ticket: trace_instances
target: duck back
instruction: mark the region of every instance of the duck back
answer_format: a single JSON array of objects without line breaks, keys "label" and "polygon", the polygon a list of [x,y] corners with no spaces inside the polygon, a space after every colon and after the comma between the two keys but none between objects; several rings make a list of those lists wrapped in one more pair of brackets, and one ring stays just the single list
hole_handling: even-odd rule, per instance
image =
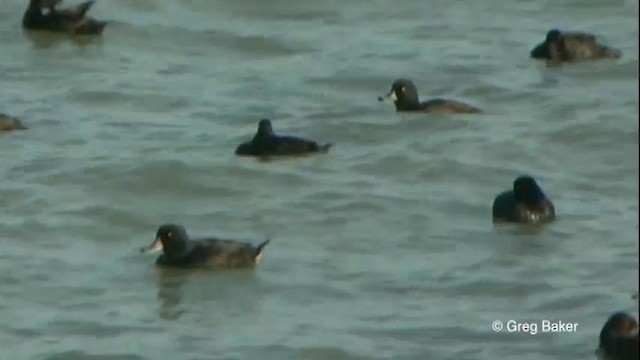
[{"label": "duck back", "polygon": [[468,114],[479,113],[482,111],[480,109],[465,103],[459,101],[442,99],[433,99],[421,103],[421,107],[425,112],[434,113],[449,113]]}]

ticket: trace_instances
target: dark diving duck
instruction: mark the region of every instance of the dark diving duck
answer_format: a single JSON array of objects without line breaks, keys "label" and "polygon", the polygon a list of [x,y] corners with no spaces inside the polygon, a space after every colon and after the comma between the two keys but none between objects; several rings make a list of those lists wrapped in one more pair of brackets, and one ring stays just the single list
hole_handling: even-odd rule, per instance
[{"label": "dark diving duck", "polygon": [[0,132],[6,132],[18,130],[26,130],[27,128],[28,127],[24,126],[22,122],[18,119],[5,114],[0,113]]},{"label": "dark diving duck", "polygon": [[635,318],[628,314],[623,312],[616,312],[610,316],[601,330],[599,337],[599,344],[596,353],[599,359],[604,360],[635,360],[639,358],[639,344],[638,323]]},{"label": "dark diving duck", "polygon": [[63,0],[30,0],[29,5],[23,16],[22,25],[26,30],[45,31],[78,35],[98,35],[102,34],[107,24],[107,21],[100,21],[86,15],[88,11],[94,3],[94,1],[87,1],[74,6],[63,8],[57,8]]},{"label": "dark diving duck", "polygon": [[271,240],[267,240],[257,245],[231,240],[225,240],[212,237],[200,239],[190,239],[185,227],[175,224],[164,224],[159,227],[156,234],[156,239],[148,246],[140,249],[141,253],[150,253],[163,252],[156,261],[156,265],[163,267],[189,269],[194,268],[225,269],[254,268],[260,262],[263,249]]},{"label": "dark diving duck", "polygon": [[534,179],[529,176],[520,176],[514,181],[512,190],[505,191],[497,196],[494,201],[492,209],[492,213],[494,221],[498,221],[522,223],[536,223],[549,222],[555,220],[555,209],[553,203],[547,197]]},{"label": "dark diving duck", "polygon": [[553,29],[548,31],[544,42],[540,43],[531,50],[530,54],[531,58],[546,60],[557,63],[572,62],[588,60],[611,59],[617,59],[621,57],[621,51],[617,49],[601,44],[597,39],[595,35],[583,32],[563,32],[557,29]]},{"label": "dark diving duck", "polygon": [[410,112],[468,114],[479,113],[482,111],[478,108],[458,101],[437,98],[421,102],[419,98],[417,89],[412,81],[405,79],[397,79],[392,83],[391,88],[388,94],[384,96],[378,97],[379,102],[389,98],[394,102],[397,112]]},{"label": "dark diving duck", "polygon": [[333,144],[320,144],[312,140],[298,137],[278,135],[274,134],[273,128],[270,120],[266,119],[259,120],[257,132],[251,141],[240,144],[235,150],[235,154],[241,156],[265,157],[282,156],[295,156],[325,153],[331,148]]}]

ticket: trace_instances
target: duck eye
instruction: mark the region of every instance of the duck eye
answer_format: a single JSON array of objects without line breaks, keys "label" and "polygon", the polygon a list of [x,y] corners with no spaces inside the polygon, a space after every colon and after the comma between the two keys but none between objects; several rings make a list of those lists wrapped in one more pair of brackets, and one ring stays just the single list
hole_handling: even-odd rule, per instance
[{"label": "duck eye", "polygon": [[401,86],[401,91],[404,92],[405,92],[406,88],[403,86],[402,88]]},{"label": "duck eye", "polygon": [[168,238],[169,237],[172,237],[173,233],[171,231],[167,233]]}]

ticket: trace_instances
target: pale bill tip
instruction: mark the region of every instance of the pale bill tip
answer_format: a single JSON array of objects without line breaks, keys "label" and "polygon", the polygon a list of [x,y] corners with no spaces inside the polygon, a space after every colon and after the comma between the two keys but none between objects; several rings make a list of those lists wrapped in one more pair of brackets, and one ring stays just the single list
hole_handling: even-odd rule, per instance
[{"label": "pale bill tip", "polygon": [[163,248],[162,241],[158,238],[154,240],[154,241],[150,246],[146,248],[144,252],[147,253],[153,253],[162,252],[163,250]]}]

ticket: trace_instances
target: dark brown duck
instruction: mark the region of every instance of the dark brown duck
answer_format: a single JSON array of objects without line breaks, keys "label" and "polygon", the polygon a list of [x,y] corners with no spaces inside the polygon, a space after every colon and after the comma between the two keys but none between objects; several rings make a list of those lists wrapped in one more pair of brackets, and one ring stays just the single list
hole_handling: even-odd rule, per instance
[{"label": "dark brown duck", "polygon": [[513,189],[499,194],[494,200],[492,208],[492,213],[494,221],[498,221],[522,223],[540,223],[553,221],[555,218],[555,208],[552,202],[545,194],[534,179],[529,176],[520,176],[513,182]]},{"label": "dark brown duck", "polygon": [[610,59],[616,59],[621,57],[621,51],[600,43],[594,35],[584,32],[563,32],[557,29],[551,29],[547,34],[544,42],[540,43],[531,51],[530,56],[535,59],[541,59],[556,62],[571,62],[587,60]]},{"label": "dark brown duck", "polygon": [[24,29],[39,31],[45,31],[78,35],[101,35],[108,22],[97,20],[88,16],[87,13],[94,3],[94,1],[87,1],[74,6],[62,8],[58,7],[63,0],[30,0],[29,5],[24,14],[22,24]]},{"label": "dark brown duck", "polygon": [[462,102],[438,98],[421,102],[418,93],[417,89],[413,82],[407,79],[397,79],[392,83],[391,88],[388,94],[384,96],[378,97],[379,102],[389,98],[394,102],[397,112],[413,112],[436,113],[457,113],[464,114],[481,113],[480,109]]},{"label": "dark brown duck", "polygon": [[200,268],[219,269],[254,268],[260,261],[263,249],[271,240],[267,240],[255,246],[248,243],[211,237],[200,239],[191,239],[183,226],[175,224],[164,224],[158,228],[155,239],[149,246],[141,248],[141,253],[147,253],[162,252],[155,264],[162,267],[179,268]]},{"label": "dark brown duck", "polygon": [[628,314],[623,312],[616,312],[610,316],[603,326],[599,336],[599,344],[596,353],[601,360],[635,360],[639,358],[639,344],[638,323],[635,318]]},{"label": "dark brown duck", "polygon": [[18,130],[23,130],[27,129],[27,127],[23,125],[21,121],[18,119],[5,114],[0,113],[0,132],[6,132]]},{"label": "dark brown duck", "polygon": [[275,134],[270,120],[266,119],[262,119],[259,123],[257,132],[251,141],[240,144],[235,150],[235,154],[241,156],[267,157],[280,156],[286,156],[307,155],[319,153],[326,153],[332,146],[332,144],[320,144],[312,140],[298,137],[277,135]]}]

